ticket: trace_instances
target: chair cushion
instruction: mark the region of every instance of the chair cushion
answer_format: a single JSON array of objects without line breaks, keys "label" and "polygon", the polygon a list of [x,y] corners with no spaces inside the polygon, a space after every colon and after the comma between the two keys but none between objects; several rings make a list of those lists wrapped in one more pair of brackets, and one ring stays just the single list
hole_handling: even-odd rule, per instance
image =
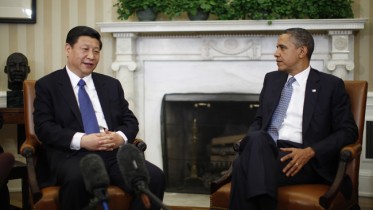
[{"label": "chair cushion", "polygon": [[[310,209],[314,210],[319,209],[324,209],[319,206],[315,206],[315,204],[318,204],[318,198],[322,195],[327,191],[328,187],[327,185],[297,185],[293,186],[286,186],[278,188],[278,210],[299,209],[306,210]],[[211,201],[211,209],[228,209],[231,184],[230,182],[221,187],[214,193],[211,196],[210,203]]]},{"label": "chair cushion", "polygon": [[[125,192],[118,187],[116,186],[109,186],[108,190],[109,198],[109,209],[114,210],[119,209],[117,210],[129,209],[129,208],[132,198],[131,194]],[[57,186],[52,186],[50,187],[46,187],[41,189],[42,197],[34,206],[35,208],[33,209],[42,210],[57,210],[58,208],[58,197],[59,187]]]},{"label": "chair cushion", "polygon": [[[309,210],[314,210],[321,209],[319,210],[325,209],[319,205],[319,198],[329,189],[329,185],[317,184],[300,185],[286,186],[278,188],[278,210],[296,209]],[[331,204],[330,209],[343,209],[346,204],[345,200],[342,194],[338,193],[333,203]]]},{"label": "chair cushion", "polygon": [[130,205],[132,200],[132,195],[128,193],[123,191],[123,190],[116,186],[109,186],[108,190],[109,198],[109,209],[112,210],[118,209],[116,210],[130,209]]},{"label": "chair cushion", "polygon": [[41,189],[42,198],[34,205],[35,209],[40,210],[57,210],[58,208],[58,195],[59,187],[57,186],[53,186],[49,187],[46,187]]},{"label": "chair cushion", "polygon": [[[283,186],[278,189],[278,210],[298,209],[305,210],[320,210],[325,209],[319,205],[319,198],[329,189],[329,185],[317,184],[308,185],[303,185]],[[210,200],[210,206],[212,210],[224,210],[228,209],[230,197],[231,182],[224,185],[211,195]],[[347,205],[346,200],[341,193],[338,193],[335,199],[331,205],[329,209],[337,210],[344,209]]]},{"label": "chair cushion", "polygon": [[295,209],[300,209],[305,210],[318,209],[322,210],[323,208],[317,204],[319,203],[318,198],[327,191],[328,187],[327,185],[296,185],[292,186],[283,186],[278,189],[278,210]]}]

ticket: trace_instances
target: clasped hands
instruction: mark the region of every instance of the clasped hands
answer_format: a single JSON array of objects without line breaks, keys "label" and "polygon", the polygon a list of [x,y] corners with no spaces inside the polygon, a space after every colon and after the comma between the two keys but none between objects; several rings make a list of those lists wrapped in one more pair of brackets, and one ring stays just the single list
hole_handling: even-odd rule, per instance
[{"label": "clasped hands", "polygon": [[124,142],[123,138],[118,134],[115,132],[105,130],[104,132],[85,135],[82,137],[81,142],[81,148],[84,148],[91,151],[112,151],[125,143]]},{"label": "clasped hands", "polygon": [[283,151],[289,153],[280,159],[281,162],[289,161],[287,165],[283,168],[282,172],[286,174],[286,176],[293,176],[297,174],[302,168],[303,166],[309,162],[309,160],[315,156],[315,151],[310,147],[308,147],[303,149],[297,148],[279,148]]}]

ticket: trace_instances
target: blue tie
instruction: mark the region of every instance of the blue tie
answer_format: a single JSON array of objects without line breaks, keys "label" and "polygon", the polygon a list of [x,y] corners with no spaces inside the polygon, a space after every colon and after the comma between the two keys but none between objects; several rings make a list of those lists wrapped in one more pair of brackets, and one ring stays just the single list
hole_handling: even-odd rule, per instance
[{"label": "blue tie", "polygon": [[293,87],[292,89],[292,84],[295,80],[296,81],[294,77],[291,77],[287,82],[284,87],[282,91],[280,100],[278,105],[272,117],[272,120],[270,125],[267,130],[269,134],[275,140],[273,141],[277,141],[279,136],[278,131],[285,117],[289,104],[292,95]]},{"label": "blue tie", "polygon": [[99,133],[99,128],[98,123],[93,106],[84,86],[87,84],[85,82],[82,78],[78,83],[79,88],[78,95],[79,105],[83,122],[84,130],[86,134],[97,133]]}]

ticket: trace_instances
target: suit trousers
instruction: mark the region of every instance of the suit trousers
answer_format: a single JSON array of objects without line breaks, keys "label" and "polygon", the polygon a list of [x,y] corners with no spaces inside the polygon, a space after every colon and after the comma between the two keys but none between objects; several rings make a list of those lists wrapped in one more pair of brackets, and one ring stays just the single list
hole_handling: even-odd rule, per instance
[{"label": "suit trousers", "polygon": [[[77,154],[67,158],[60,162],[57,173],[57,184],[61,186],[59,194],[59,200],[60,210],[81,210],[87,206],[92,196],[87,192],[80,169],[80,159],[91,152],[86,152],[82,151]],[[111,152],[92,152],[101,156],[103,160],[112,185],[116,185],[125,191],[133,194],[134,198],[131,204],[131,209],[136,209],[141,210],[145,208],[140,199],[125,183],[120,171],[116,156],[116,150]],[[163,194],[165,187],[165,180],[164,173],[158,167],[147,161],[144,161],[150,177],[149,190],[161,200],[163,199]],[[152,205],[152,210],[160,209],[160,207],[156,205]]]},{"label": "suit trousers", "polygon": [[241,141],[239,155],[233,163],[232,184],[230,203],[230,210],[241,210],[262,209],[260,203],[261,203],[260,198],[266,197],[266,201],[276,202],[272,206],[276,206],[277,190],[278,186],[286,185],[312,183],[323,183],[323,181],[310,164],[306,164],[297,175],[288,178],[282,171],[288,162],[281,162],[280,158],[287,154],[278,149],[282,147],[289,147],[302,148],[302,145],[288,141],[278,140],[276,144],[268,133],[264,131],[255,131],[250,133]]}]

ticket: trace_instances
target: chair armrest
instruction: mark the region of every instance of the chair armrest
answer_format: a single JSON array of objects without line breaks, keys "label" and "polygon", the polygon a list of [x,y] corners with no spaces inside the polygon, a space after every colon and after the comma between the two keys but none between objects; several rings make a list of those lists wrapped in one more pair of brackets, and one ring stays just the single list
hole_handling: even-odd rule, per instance
[{"label": "chair armrest", "polygon": [[211,194],[213,194],[215,192],[221,187],[231,181],[232,171],[232,164],[226,172],[219,178],[217,180],[213,180],[210,185]]},{"label": "chair armrest", "polygon": [[[35,154],[36,149],[38,148],[41,143],[40,142],[36,136],[37,135],[34,135],[30,134],[28,138],[27,136],[20,149],[20,154],[22,154],[22,156],[27,157],[27,155]],[[31,154],[28,153],[31,152]],[[29,151],[30,150],[32,151]]]},{"label": "chair armrest", "polygon": [[147,148],[147,144],[141,139],[136,138],[133,143],[141,152],[144,152]]},{"label": "chair armrest", "polygon": [[362,145],[358,143],[356,144],[351,144],[346,146],[341,149],[339,163],[336,175],[334,180],[331,186],[327,192],[322,196],[319,199],[319,201],[320,205],[326,209],[329,207],[332,201],[337,194],[345,174],[347,165],[350,161],[354,159],[360,155],[362,150]]},{"label": "chair armrest", "polygon": [[342,159],[347,162],[352,160],[359,156],[360,156],[362,149],[362,145],[359,143],[355,143],[357,144],[351,144],[344,147],[342,149],[340,153],[340,159]]},{"label": "chair armrest", "polygon": [[26,140],[22,145],[20,150],[21,154],[25,157],[26,161],[28,177],[29,186],[31,195],[34,203],[41,199],[42,195],[40,191],[40,188],[37,181],[35,167],[35,156],[36,146],[38,145],[33,145],[32,141],[30,141]]}]

